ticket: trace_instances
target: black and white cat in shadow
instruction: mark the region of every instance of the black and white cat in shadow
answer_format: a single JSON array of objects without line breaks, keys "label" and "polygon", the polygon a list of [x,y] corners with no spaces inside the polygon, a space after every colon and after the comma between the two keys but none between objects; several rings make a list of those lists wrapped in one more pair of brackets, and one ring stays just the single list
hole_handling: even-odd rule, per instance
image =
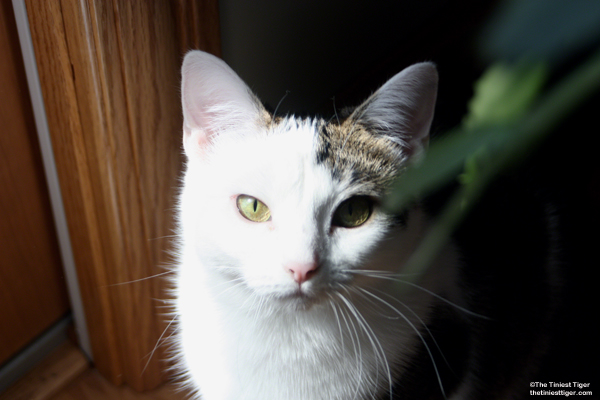
[{"label": "black and white cat in shadow", "polygon": [[[221,60],[204,52],[193,51],[186,55],[182,69],[183,143],[187,160],[179,204],[179,256],[174,278],[175,310],[177,318],[176,355],[186,385],[204,400],[461,399],[529,398],[530,382],[538,380],[545,366],[544,355],[556,344],[550,328],[556,323],[562,293],[560,246],[555,209],[534,193],[519,192],[517,197],[499,188],[488,193],[493,205],[479,206],[445,249],[439,255],[416,286],[404,285],[403,266],[429,227],[428,206],[416,205],[401,217],[384,213],[380,203],[395,176],[425,151],[436,102],[438,75],[432,63],[415,64],[399,72],[347,116],[303,118],[269,113],[239,77]],[[557,381],[568,377],[552,376]]]}]

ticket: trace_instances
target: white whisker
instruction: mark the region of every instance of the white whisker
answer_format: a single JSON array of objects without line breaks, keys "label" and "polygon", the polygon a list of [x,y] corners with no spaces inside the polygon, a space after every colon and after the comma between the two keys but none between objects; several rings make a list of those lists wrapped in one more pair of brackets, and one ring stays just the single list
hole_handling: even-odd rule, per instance
[{"label": "white whisker", "polygon": [[242,277],[238,277],[233,279],[226,282],[220,283],[222,284],[217,285],[217,288],[223,286],[227,284],[231,284],[232,285],[228,287],[219,293],[219,295],[222,295],[233,289],[235,289],[241,286],[243,286],[244,282],[244,280]]},{"label": "white whisker", "polygon": [[424,345],[431,359],[442,394],[445,399],[447,398],[442,383],[440,374],[431,350],[429,346],[420,332],[410,320],[401,312],[396,308],[389,303],[377,296],[371,293],[367,290],[362,288],[356,288],[365,294],[370,296],[388,306],[406,321],[419,337]]},{"label": "white whisker", "polygon": [[[380,362],[376,365],[384,364],[382,365],[385,367],[391,395],[393,381],[392,383],[391,371],[383,348],[379,340],[366,320],[354,305],[340,293],[338,291],[337,293],[346,305],[348,309],[354,316],[360,327],[361,327],[372,346],[376,359]],[[377,376],[376,380],[378,380],[379,374],[379,368],[377,368]]]},{"label": "white whisker", "polygon": [[329,303],[334,313],[337,324],[339,329],[340,335],[340,342],[341,350],[343,351],[345,346],[344,345],[344,336],[336,306],[330,293],[328,293],[328,295],[331,301]]},{"label": "white whisker", "polygon": [[433,292],[419,285],[409,281],[399,278],[399,276],[407,276],[407,275],[388,273],[385,271],[370,271],[358,270],[363,272],[357,272],[357,270],[349,270],[348,272],[354,272],[360,275],[387,280],[389,280],[405,284],[416,288],[440,300],[465,313],[482,319],[491,320],[489,317],[476,313],[465,308]]},{"label": "white whisker", "polygon": [[426,324],[418,314],[414,311],[406,304],[398,299],[386,293],[376,289],[372,289],[388,297],[392,300],[397,302],[404,307],[420,322],[423,327],[427,332],[433,341],[440,354],[446,365],[451,371],[452,369],[449,363],[444,355],[442,350],[434,336]]},{"label": "white whisker", "polygon": [[158,237],[153,238],[149,238],[148,241],[154,241],[169,238],[175,238],[179,236],[176,234],[172,234],[174,235],[166,235]]},{"label": "white whisker", "polygon": [[110,287],[117,286],[134,283],[146,280],[151,279],[169,274],[173,273],[175,271],[168,271],[147,277],[120,283],[111,284],[102,286],[103,287]]},{"label": "white whisker", "polygon": [[150,362],[155,352],[161,344],[161,341],[163,337],[177,317],[178,316],[174,316],[171,320],[165,329],[164,329],[152,351],[147,355],[148,359],[141,373],[142,374],[144,373]]},{"label": "white whisker", "polygon": [[286,97],[290,94],[290,90],[286,90],[285,94],[283,96],[278,103],[273,113],[273,114],[271,121],[271,125],[275,118],[279,107]]},{"label": "white whisker", "polygon": [[[349,314],[346,318],[344,311],[340,306],[340,313],[343,319],[349,334],[353,346],[353,350],[356,362],[358,366],[358,375],[356,378],[356,384],[353,397],[354,398],[358,395],[358,391],[362,380],[363,374],[362,349],[358,332]],[[350,324],[352,325],[352,329],[350,328]]]}]

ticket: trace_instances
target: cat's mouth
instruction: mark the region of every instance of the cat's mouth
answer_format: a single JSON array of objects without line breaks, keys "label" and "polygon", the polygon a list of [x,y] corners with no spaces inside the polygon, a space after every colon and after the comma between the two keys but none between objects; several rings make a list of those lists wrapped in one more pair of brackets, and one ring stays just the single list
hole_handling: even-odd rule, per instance
[{"label": "cat's mouth", "polygon": [[312,292],[314,291],[308,291],[299,287],[293,291],[283,294],[275,296],[276,301],[282,303],[282,305],[290,306],[298,310],[306,310],[310,308],[321,301],[321,296],[317,293]]},{"label": "cat's mouth", "polygon": [[305,284],[299,285],[262,285],[254,286],[247,285],[247,287],[253,294],[259,298],[258,301],[264,304],[272,303],[277,308],[296,310],[307,310],[317,304],[323,303],[327,296],[326,292],[318,286],[313,283],[309,284]]}]

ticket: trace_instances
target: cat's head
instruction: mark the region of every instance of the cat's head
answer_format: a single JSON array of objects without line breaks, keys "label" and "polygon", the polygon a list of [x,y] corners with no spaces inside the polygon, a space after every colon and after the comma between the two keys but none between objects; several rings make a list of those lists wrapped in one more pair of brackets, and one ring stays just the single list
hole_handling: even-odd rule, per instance
[{"label": "cat's head", "polygon": [[[199,263],[212,272],[221,273],[253,293],[293,304],[304,304],[323,296],[329,289],[352,284],[359,270],[370,268],[396,270],[401,258],[394,255],[406,251],[384,239],[391,234],[401,235],[406,228],[395,217],[384,214],[378,203],[400,169],[421,153],[427,144],[437,91],[437,71],[432,63],[416,64],[397,74],[347,117],[303,119],[274,116],[267,111],[238,76],[221,60],[204,52],[194,51],[187,54],[182,69],[182,95],[184,119],[184,148],[188,159],[181,205],[181,222],[186,249],[193,252]],[[389,266],[373,265],[373,252],[377,247],[378,255],[387,254]]]}]

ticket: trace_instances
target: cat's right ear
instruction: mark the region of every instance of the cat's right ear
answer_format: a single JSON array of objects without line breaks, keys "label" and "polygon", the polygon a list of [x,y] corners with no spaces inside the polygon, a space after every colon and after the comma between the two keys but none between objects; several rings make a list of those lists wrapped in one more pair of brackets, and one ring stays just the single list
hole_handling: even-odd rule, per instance
[{"label": "cat's right ear", "polygon": [[189,158],[201,156],[217,135],[230,129],[244,130],[249,124],[255,124],[260,115],[262,105],[258,101],[238,75],[224,62],[218,58],[208,53],[200,51],[189,51],[185,57],[182,67],[182,104],[184,121],[183,128],[183,141],[185,152]]}]

